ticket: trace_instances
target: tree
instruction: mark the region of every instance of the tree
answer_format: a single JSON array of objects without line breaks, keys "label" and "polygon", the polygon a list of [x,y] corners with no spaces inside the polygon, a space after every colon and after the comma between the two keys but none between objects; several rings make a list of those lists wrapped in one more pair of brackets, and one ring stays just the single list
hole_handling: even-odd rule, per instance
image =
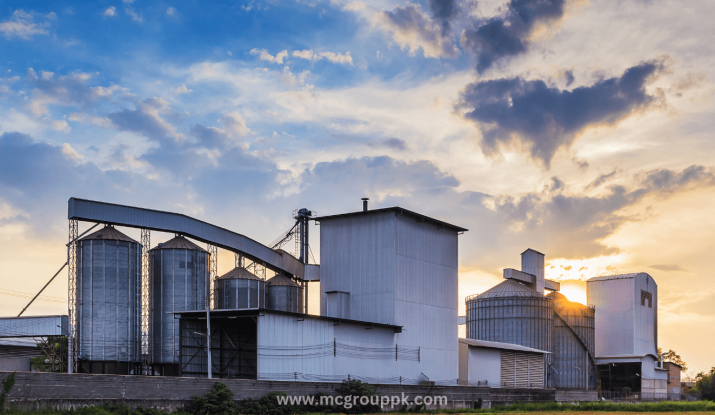
[{"label": "tree", "polygon": [[[683,372],[687,372],[688,369],[687,364],[674,350],[670,349],[663,357],[663,362],[671,362],[681,366]],[[658,347],[657,352],[659,358],[662,353],[664,353],[662,348]]]},{"label": "tree", "polygon": [[709,373],[703,372],[698,373],[695,377],[696,381],[692,389],[700,392],[703,400],[715,400],[715,367],[712,367]]}]

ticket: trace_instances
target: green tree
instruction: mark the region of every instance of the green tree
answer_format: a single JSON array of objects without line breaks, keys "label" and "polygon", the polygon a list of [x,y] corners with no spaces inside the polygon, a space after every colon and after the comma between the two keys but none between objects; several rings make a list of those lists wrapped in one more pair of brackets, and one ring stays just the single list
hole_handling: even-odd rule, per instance
[{"label": "green tree", "polygon": [[[682,368],[682,372],[687,372],[688,368],[687,364],[673,349],[669,349],[667,353],[663,357],[663,362],[671,362],[680,365]],[[664,353],[662,348],[658,347],[657,352],[659,358],[662,353]]]},{"label": "green tree", "polygon": [[238,413],[238,408],[233,399],[233,393],[225,383],[220,382],[216,382],[208,392],[201,396],[194,396],[187,408],[188,412],[195,415],[233,415]]},{"label": "green tree", "polygon": [[[372,402],[379,402],[380,395],[377,390],[377,387],[361,381],[359,380],[344,380],[340,387],[336,390],[338,394],[344,396],[367,396],[370,402],[366,405],[357,404],[350,409],[342,408],[341,410],[348,414],[373,413],[380,412],[381,409],[379,404],[372,404]],[[372,398],[377,396],[377,399]]]},{"label": "green tree", "polygon": [[698,373],[695,377],[696,381],[692,389],[701,393],[703,400],[715,400],[715,366],[708,372],[710,373],[702,372]]}]

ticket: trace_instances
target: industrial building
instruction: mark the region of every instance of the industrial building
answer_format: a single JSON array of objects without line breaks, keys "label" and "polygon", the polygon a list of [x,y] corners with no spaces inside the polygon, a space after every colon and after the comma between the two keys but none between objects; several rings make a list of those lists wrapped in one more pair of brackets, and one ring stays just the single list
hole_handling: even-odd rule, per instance
[{"label": "industrial building", "polygon": [[[466,340],[459,340],[468,345],[469,340],[499,344],[519,345],[543,356],[543,385],[560,390],[596,390],[596,381],[594,351],[594,309],[569,301],[559,292],[560,284],[545,278],[545,267],[544,254],[532,249],[528,249],[521,254],[522,270],[504,269],[504,281],[483,293],[466,297]],[[531,371],[531,360],[516,360],[517,371]],[[502,373],[511,369],[512,361],[503,361],[499,369]],[[506,382],[497,383],[491,382],[490,387],[510,387],[512,383]],[[460,367],[471,363],[465,361],[467,354],[460,354]],[[477,382],[483,379],[472,378],[471,370],[467,382]],[[530,381],[529,387],[537,387]],[[545,290],[552,292],[545,296]]]},{"label": "industrial building", "polygon": [[[572,302],[559,292],[560,283],[545,278],[545,255],[530,248],[521,254],[521,270],[503,269],[504,281],[482,293],[467,297],[464,323],[458,319],[458,237],[468,230],[400,207],[368,210],[366,198],[361,211],[323,216],[305,208],[293,211],[294,225],[268,246],[238,233],[179,214],[72,198],[68,206],[69,316],[0,318],[0,337],[40,337],[69,335],[69,373],[80,373],[331,382],[352,378],[380,384],[454,385],[518,389],[549,389],[583,399],[595,399],[595,391],[620,393],[624,387],[639,394],[641,399],[675,399],[676,368],[657,361],[657,285],[650,275],[642,273],[588,279],[588,306]],[[312,262],[308,233],[310,221],[319,226],[321,263]],[[223,275],[218,275],[218,248],[235,253],[235,264]],[[309,295],[320,296],[320,315],[307,314]],[[167,242],[151,245],[152,231],[172,235]],[[140,242],[127,236],[121,228],[140,229]],[[291,239],[296,243],[295,256],[282,249]],[[458,336],[458,324],[466,324],[466,339]],[[79,235],[79,222],[90,222],[91,227]],[[320,292],[310,293],[310,282],[320,282]]]},{"label": "industrial building", "polygon": [[633,273],[627,274],[597,277],[587,280],[587,296],[589,306],[595,307],[595,320],[596,328],[595,353],[601,390],[620,394],[625,387],[643,399],[666,399],[668,395],[667,385],[668,373],[657,355],[657,302],[658,298],[657,285],[653,278],[647,273]]},{"label": "industrial building", "polygon": [[[362,211],[322,217],[307,209],[294,211],[295,225],[269,247],[226,229],[179,214],[71,198],[69,202],[70,237],[68,261],[70,284],[69,322],[66,331],[71,336],[69,372],[306,381],[340,381],[349,377],[380,383],[418,384],[425,382],[456,385],[458,377],[457,309],[458,235],[468,230],[400,207],[369,210],[365,199]],[[320,225],[321,265],[309,263],[308,221]],[[235,253],[236,267],[222,276],[216,275],[218,247]],[[320,315],[307,315],[308,286],[311,281],[320,281]],[[174,239],[151,247],[151,232],[174,233]],[[134,240],[121,231],[121,227],[141,228],[141,241]],[[280,248],[294,238],[298,252],[295,257]],[[85,233],[79,236],[79,222],[94,223]]]}]

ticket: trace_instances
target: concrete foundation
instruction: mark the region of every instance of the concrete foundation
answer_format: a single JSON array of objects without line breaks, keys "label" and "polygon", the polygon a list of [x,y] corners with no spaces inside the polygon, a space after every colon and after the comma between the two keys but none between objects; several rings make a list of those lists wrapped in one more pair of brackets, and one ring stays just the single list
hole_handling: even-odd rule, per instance
[{"label": "concrete foundation", "polygon": [[[138,407],[153,408],[167,412],[184,408],[193,396],[205,394],[217,380],[195,378],[78,374],[17,372],[14,386],[10,392],[7,403],[8,408],[21,409],[37,409],[42,408],[63,409],[100,405],[106,402],[112,404],[122,403],[134,408]],[[506,405],[516,402],[552,402],[556,400],[556,391],[552,389],[517,389],[453,386],[377,385],[383,396],[400,396],[404,393],[411,399],[417,396],[447,396],[446,405],[428,407],[428,409],[473,408],[481,397],[484,409],[497,405]],[[319,392],[335,395],[340,383],[264,381],[231,379],[222,379],[234,393],[237,404],[248,398],[258,399],[271,391],[281,391],[292,396],[309,395]],[[0,372],[0,380],[5,379],[10,372]]]}]

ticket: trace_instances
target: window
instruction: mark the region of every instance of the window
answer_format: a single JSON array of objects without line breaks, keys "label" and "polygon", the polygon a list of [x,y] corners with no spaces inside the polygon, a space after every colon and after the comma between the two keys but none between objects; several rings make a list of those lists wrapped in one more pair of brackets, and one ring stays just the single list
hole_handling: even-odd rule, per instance
[{"label": "window", "polygon": [[652,293],[648,292],[644,290],[641,290],[641,305],[644,306],[646,305],[646,300],[648,304],[648,308],[652,308]]}]

